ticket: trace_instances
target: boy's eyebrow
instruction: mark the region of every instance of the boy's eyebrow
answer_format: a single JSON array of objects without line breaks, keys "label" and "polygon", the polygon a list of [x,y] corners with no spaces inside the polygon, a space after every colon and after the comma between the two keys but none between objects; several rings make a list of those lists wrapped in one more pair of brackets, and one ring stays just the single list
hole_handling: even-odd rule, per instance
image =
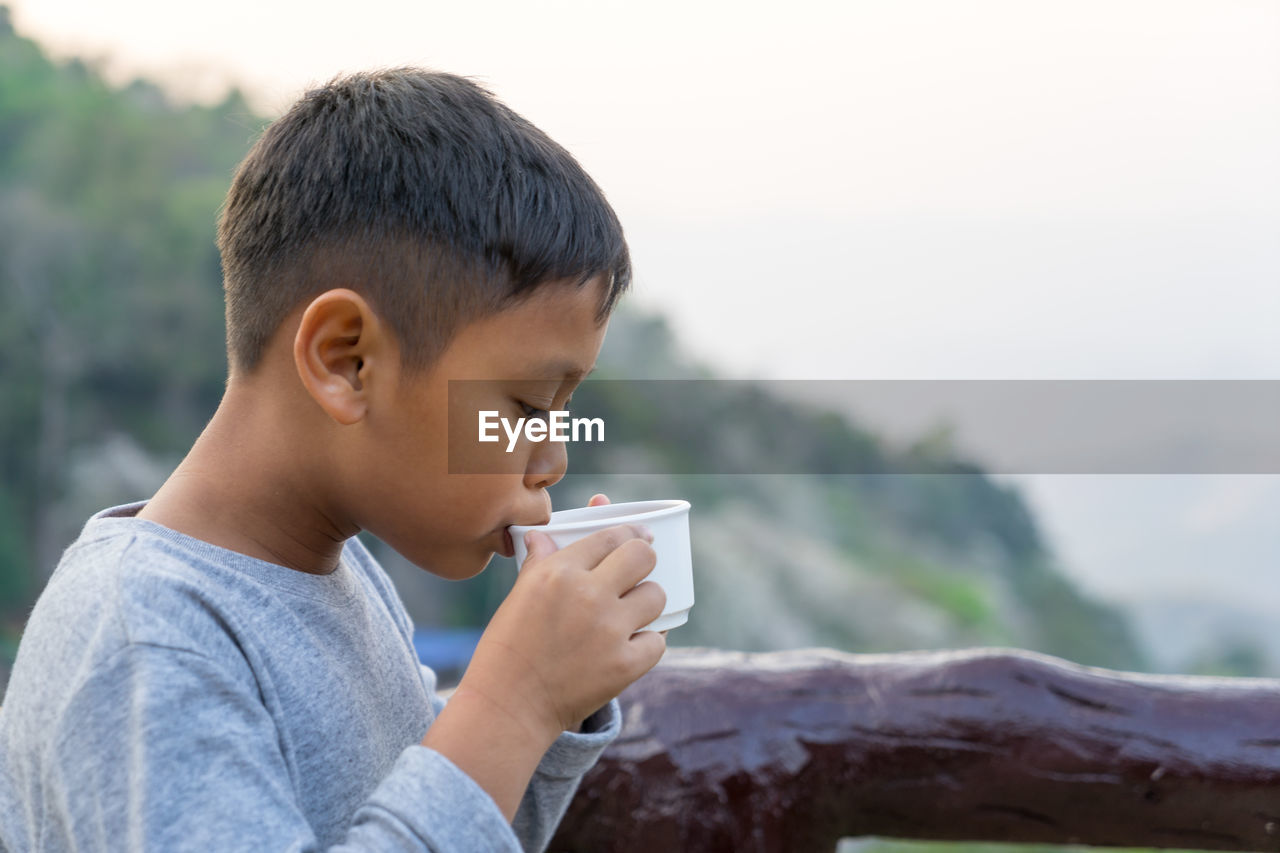
[{"label": "boy's eyebrow", "polygon": [[585,378],[596,370],[596,365],[592,365],[589,369],[584,370],[574,362],[564,361],[557,361],[544,364],[534,369],[534,373],[539,376],[559,378],[566,380],[580,380]]}]

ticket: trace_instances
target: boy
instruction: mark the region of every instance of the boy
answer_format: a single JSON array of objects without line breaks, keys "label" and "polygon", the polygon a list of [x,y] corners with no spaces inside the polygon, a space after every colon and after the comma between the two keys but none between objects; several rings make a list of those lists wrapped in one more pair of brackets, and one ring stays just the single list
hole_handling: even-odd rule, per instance
[{"label": "boy", "polygon": [[263,134],[236,173],[220,222],[230,369],[224,400],[185,460],[151,500],[98,513],[63,557],[26,626],[0,722],[0,841],[11,850],[503,850],[544,847],[583,774],[620,729],[617,694],[660,660],[666,640],[640,628],[661,614],[665,595],[644,578],[655,562],[647,531],[617,526],[557,552],[547,537],[531,533],[529,558],[447,705],[435,694],[435,676],[413,656],[411,624],[387,577],[353,535],[367,529],[425,570],[454,580],[474,576],[496,552],[513,553],[507,525],[543,523],[551,509],[546,491],[566,471],[564,444],[523,442],[513,454],[489,443],[447,447],[448,406],[498,410],[511,419],[561,407],[597,358],[613,304],[629,283],[629,259],[619,223],[597,187],[566,152],[478,87],[456,76],[401,69],[346,77],[310,93]]}]

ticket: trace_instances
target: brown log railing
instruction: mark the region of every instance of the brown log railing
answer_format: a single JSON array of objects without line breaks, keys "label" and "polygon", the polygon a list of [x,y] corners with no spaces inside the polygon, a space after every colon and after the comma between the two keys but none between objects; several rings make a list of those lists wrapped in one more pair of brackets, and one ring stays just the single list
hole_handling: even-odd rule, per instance
[{"label": "brown log railing", "polygon": [[660,665],[622,693],[623,731],[584,780],[550,847],[551,851],[703,851],[831,853],[841,838],[854,836],[1243,850],[1280,850],[1280,680],[1137,675],[1084,667],[1041,655],[1007,650],[860,655],[818,650],[758,654],[671,648]]}]

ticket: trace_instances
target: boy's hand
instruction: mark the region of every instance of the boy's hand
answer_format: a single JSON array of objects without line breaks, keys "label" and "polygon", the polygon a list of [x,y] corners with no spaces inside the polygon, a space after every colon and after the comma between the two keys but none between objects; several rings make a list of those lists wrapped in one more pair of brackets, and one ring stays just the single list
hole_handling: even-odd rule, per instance
[{"label": "boy's hand", "polygon": [[[638,630],[662,614],[666,595],[655,582],[639,582],[652,570],[656,559],[648,530],[624,525],[596,532],[558,551],[549,537],[535,530],[526,535],[528,556],[512,590],[487,627],[458,689],[479,691],[534,733],[553,740],[564,730],[578,730],[582,721],[655,666],[665,651],[665,637],[655,632]],[[596,496],[589,505],[607,504],[607,498]]]}]

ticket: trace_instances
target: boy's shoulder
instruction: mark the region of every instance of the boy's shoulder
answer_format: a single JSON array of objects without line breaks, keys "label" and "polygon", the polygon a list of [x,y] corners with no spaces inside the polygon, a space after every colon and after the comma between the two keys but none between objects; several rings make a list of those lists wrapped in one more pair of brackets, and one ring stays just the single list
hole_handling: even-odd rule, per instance
[{"label": "boy's shoulder", "polygon": [[[225,661],[239,661],[244,651],[239,642],[246,636],[276,630],[282,619],[308,620],[314,613],[322,617],[343,611],[362,599],[379,598],[405,634],[412,630],[389,578],[358,539],[352,538],[344,548],[340,567],[328,575],[311,575],[224,549],[135,516],[143,503],[108,508],[89,519],[78,539],[68,548],[32,612],[23,639],[70,663],[105,658],[131,645],[158,646]],[[247,666],[241,674],[251,677]]]}]

